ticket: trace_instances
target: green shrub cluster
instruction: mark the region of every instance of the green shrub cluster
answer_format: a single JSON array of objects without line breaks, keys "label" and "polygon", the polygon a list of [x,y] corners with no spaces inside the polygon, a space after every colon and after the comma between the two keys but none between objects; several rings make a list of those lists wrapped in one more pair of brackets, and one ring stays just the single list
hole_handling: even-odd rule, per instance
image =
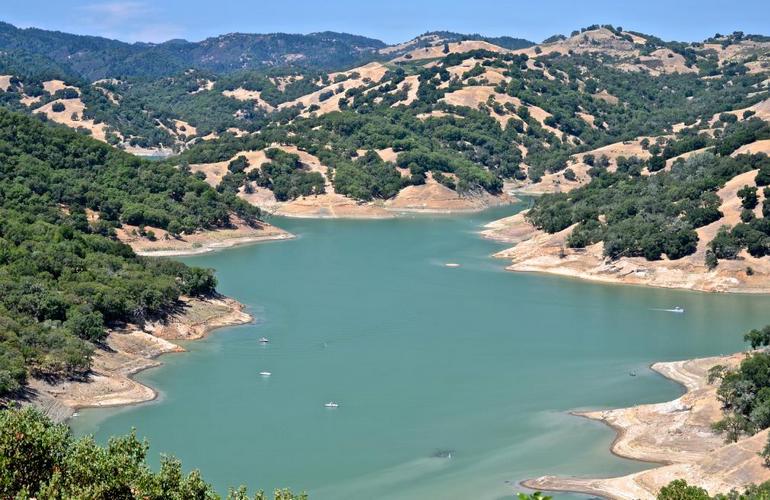
[{"label": "green shrub cluster", "polygon": [[[75,498],[101,500],[156,500],[179,499],[216,500],[221,498],[196,469],[185,475],[180,461],[170,456],[163,456],[159,470],[154,472],[146,463],[149,444],[137,439],[135,434],[111,438],[106,446],[100,446],[90,437],[74,438],[66,424],[55,424],[35,409],[29,408],[0,410],[0,497],[22,500],[38,498],[57,499]],[[245,487],[229,490],[228,500],[267,500],[265,492],[256,492],[253,497],[248,495]],[[274,500],[307,500],[306,494],[294,495],[288,490],[277,490],[273,496]]]}]

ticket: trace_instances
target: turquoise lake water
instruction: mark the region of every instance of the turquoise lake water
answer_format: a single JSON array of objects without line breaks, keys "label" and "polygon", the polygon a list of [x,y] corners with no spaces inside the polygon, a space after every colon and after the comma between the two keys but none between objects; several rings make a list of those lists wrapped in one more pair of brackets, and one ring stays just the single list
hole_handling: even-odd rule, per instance
[{"label": "turquoise lake water", "polygon": [[[512,497],[521,479],[549,474],[620,475],[649,466],[612,456],[607,450],[615,434],[604,425],[568,415],[568,410],[625,406],[676,398],[682,389],[647,369],[652,362],[733,352],[742,348],[742,332],[770,322],[770,297],[708,294],[637,287],[603,285],[543,275],[505,272],[505,263],[489,256],[505,246],[481,239],[477,233],[485,222],[516,212],[516,206],[472,215],[452,217],[415,216],[383,221],[272,220],[298,236],[296,240],[255,245],[182,260],[217,270],[220,291],[246,304],[258,323],[220,330],[201,341],[184,343],[189,353],[164,356],[162,366],[136,376],[162,393],[155,402],[126,408],[82,411],[71,423],[77,434],[92,433],[101,441],[134,428],[151,442],[151,462],[157,465],[160,452],[178,456],[187,468],[198,468],[221,491],[241,483],[267,490],[285,486],[308,492],[312,500],[349,499],[495,499]],[[653,310],[678,305],[687,309],[684,315]],[[325,409],[324,402],[339,401],[339,409]],[[265,369],[273,374],[267,380],[257,374]],[[270,338],[269,346],[256,342],[262,336]],[[461,264],[459,268],[445,268],[447,261]]]}]

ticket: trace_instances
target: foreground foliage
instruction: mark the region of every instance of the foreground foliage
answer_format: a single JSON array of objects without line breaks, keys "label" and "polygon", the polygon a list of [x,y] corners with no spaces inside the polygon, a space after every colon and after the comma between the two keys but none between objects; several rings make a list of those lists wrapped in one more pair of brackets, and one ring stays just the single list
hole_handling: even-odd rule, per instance
[{"label": "foreground foliage", "polygon": [[679,479],[673,481],[666,486],[662,488],[657,497],[660,500],[765,500],[770,499],[770,482],[766,482],[759,485],[749,485],[743,492],[733,491],[723,494],[718,494],[714,496],[709,495],[705,489],[692,485],[688,485],[687,481]]},{"label": "foreground foliage", "polygon": [[[135,434],[111,438],[106,447],[100,446],[90,437],[75,439],[66,424],[55,424],[37,410],[28,407],[24,409],[11,409],[0,411],[0,497],[20,500],[37,498],[54,499],[74,498],[100,500],[141,499],[145,500],[178,499],[216,500],[220,497],[209,484],[204,481],[197,470],[185,475],[180,460],[163,455],[159,472],[152,471],[146,463],[148,444],[137,439]],[[263,500],[267,498],[263,492],[258,492],[251,498],[243,487],[230,491],[227,498],[233,500]],[[277,490],[274,495],[275,500],[305,500],[307,495],[293,495],[289,490]]]}]

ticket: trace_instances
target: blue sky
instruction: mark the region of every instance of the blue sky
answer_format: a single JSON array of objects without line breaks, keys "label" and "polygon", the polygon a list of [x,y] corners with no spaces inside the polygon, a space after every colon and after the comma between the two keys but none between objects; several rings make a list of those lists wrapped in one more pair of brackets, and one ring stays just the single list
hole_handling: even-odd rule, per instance
[{"label": "blue sky", "polygon": [[202,0],[1,0],[0,19],[22,27],[32,26],[82,34],[100,35],[123,40],[157,42],[173,38],[184,38],[195,41],[211,36],[232,32],[279,32],[304,33],[328,30],[349,32],[378,38],[390,43],[404,41],[425,31],[446,30],[495,36],[508,35],[539,41],[555,33],[565,33],[595,23],[620,25],[625,28],[654,34],[668,40],[701,40],[718,32],[742,31],[770,35],[770,0],[721,1],[715,0],[529,0],[465,0]]}]

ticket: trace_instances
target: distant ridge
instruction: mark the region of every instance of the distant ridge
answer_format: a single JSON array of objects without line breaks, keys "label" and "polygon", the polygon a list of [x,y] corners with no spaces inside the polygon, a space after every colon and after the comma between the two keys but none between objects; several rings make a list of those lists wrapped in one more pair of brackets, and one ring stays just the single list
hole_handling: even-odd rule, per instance
[{"label": "distant ridge", "polygon": [[[7,73],[26,74],[34,72],[51,76],[68,76],[93,81],[104,78],[137,77],[156,78],[170,75],[192,68],[225,74],[241,70],[261,70],[273,68],[341,69],[384,59],[382,51],[392,47],[380,40],[358,35],[328,31],[304,34],[271,33],[265,34],[231,33],[208,38],[198,42],[176,39],[160,43],[128,43],[97,36],[79,35],[33,28],[18,28],[8,23],[0,22],[0,66],[9,67],[8,60],[25,62]],[[449,42],[465,40],[483,40],[508,49],[528,48],[534,44],[530,41],[511,37],[487,37],[477,34],[469,35],[442,31],[427,33],[414,40],[421,40],[438,37]],[[388,52],[397,55],[400,51],[396,48]]]},{"label": "distant ridge", "polygon": [[134,76],[153,78],[170,75],[189,68],[194,68],[224,73],[245,69],[264,69],[275,67],[319,68],[352,66],[373,59],[377,50],[387,46],[382,41],[361,36],[332,32],[321,32],[304,35],[279,33],[267,34],[253,34],[233,33],[210,38],[197,42],[176,39],[157,44],[137,42],[133,44],[96,36],[77,35],[34,28],[20,29],[10,24],[0,22],[0,54],[33,61],[38,71],[65,72],[69,75],[92,81],[103,78]]}]

